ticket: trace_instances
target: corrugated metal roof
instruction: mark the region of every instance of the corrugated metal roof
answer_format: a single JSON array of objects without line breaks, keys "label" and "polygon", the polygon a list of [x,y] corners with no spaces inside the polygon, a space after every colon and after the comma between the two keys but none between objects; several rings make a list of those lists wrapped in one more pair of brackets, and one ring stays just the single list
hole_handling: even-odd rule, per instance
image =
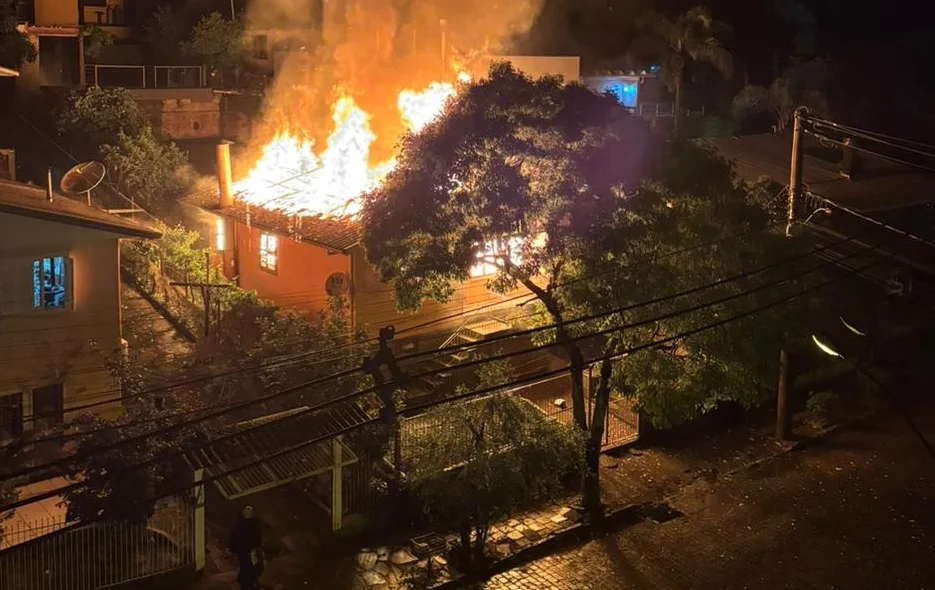
[{"label": "corrugated metal roof", "polygon": [[[803,179],[810,191],[837,202],[869,212],[906,207],[935,199],[935,175],[911,167],[895,164],[859,153],[864,172],[853,181],[841,176],[837,164],[806,154],[803,158]],[[753,182],[764,176],[784,185],[789,183],[791,152],[791,135],[758,134],[738,137],[715,138],[708,140],[722,156],[734,162],[737,175],[741,179]]]},{"label": "corrugated metal roof", "polygon": [[[300,412],[308,408],[301,407],[280,415],[266,416],[250,422],[254,425],[263,420],[270,422],[266,425],[187,453],[186,460],[192,468],[204,468],[209,476],[235,470],[234,472],[214,480],[214,484],[225,498],[234,499],[326,472],[333,467],[332,443],[334,439],[306,446],[255,465],[245,466],[267,456],[299,445],[313,438],[338,434],[348,427],[368,421],[370,417],[354,403],[343,403],[324,410],[290,418],[287,414]],[[342,441],[342,466],[357,462],[357,455]]]},{"label": "corrugated metal roof", "polygon": [[61,223],[116,233],[126,236],[156,239],[162,236],[160,232],[150,229],[140,224],[94,208],[84,203],[55,193],[52,202],[48,200],[46,190],[41,187],[8,180],[0,179],[0,212],[36,218]]}]

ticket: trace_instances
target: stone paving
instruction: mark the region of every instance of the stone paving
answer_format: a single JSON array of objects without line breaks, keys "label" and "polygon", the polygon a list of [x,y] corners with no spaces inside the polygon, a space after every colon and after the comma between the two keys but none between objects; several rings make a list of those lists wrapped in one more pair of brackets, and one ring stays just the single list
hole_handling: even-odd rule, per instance
[{"label": "stone paving", "polygon": [[[580,513],[572,506],[550,505],[501,522],[491,527],[487,544],[488,551],[491,555],[501,559],[534,545],[580,522]],[[355,556],[357,571],[353,589],[395,590],[407,588],[404,582],[405,577],[413,573],[413,567],[426,567],[426,560],[418,560],[406,548],[397,546],[374,549],[364,549]],[[437,556],[433,558],[433,570],[440,573],[441,581],[451,576],[444,558]],[[458,540],[454,535],[448,535],[447,540],[450,547]]]}]

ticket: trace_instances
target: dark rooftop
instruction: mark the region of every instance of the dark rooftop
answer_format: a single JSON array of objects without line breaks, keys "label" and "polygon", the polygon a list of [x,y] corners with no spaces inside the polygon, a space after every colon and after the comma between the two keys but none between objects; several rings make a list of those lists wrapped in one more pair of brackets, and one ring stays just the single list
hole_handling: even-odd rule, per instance
[{"label": "dark rooftop", "polygon": [[[838,203],[867,212],[901,208],[935,200],[935,174],[861,154],[862,173],[853,180],[841,177],[836,163],[811,155],[814,150],[811,144],[807,144],[803,162],[803,180],[808,190]],[[736,137],[714,138],[708,140],[723,157],[734,161],[736,174],[740,179],[752,182],[764,176],[785,185],[789,182],[791,147],[791,135],[760,134]]]},{"label": "dark rooftop", "polygon": [[160,237],[161,233],[134,222],[100,210],[79,201],[57,194],[53,194],[53,200],[49,202],[45,188],[14,181],[0,179],[0,212],[23,216],[115,233],[123,236],[155,239]]}]

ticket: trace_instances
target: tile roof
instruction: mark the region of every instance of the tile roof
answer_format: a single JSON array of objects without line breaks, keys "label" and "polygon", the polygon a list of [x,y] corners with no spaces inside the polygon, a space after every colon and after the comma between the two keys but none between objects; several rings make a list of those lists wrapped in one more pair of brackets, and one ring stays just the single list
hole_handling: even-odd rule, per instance
[{"label": "tile roof", "polygon": [[[840,176],[837,164],[810,155],[806,152],[803,158],[803,180],[810,191],[839,203],[867,212],[901,208],[935,200],[935,174],[881,160],[870,156],[860,155],[863,172],[854,181]],[[791,152],[791,135],[759,134],[736,137],[715,138],[707,140],[723,157],[734,161],[736,174],[741,180],[755,181],[764,175],[782,184],[788,184]]]},{"label": "tile roof", "polygon": [[[358,243],[360,239],[360,227],[357,222],[348,218],[325,218],[313,216],[296,217],[252,205],[249,209],[249,225],[282,234],[296,240],[315,244],[334,251],[344,252]],[[247,224],[248,212],[247,206],[242,201],[236,201],[233,207],[220,209],[216,183],[203,183],[184,200],[213,213],[234,219]]]},{"label": "tile roof", "polygon": [[82,202],[57,194],[53,194],[53,201],[48,201],[45,188],[14,181],[0,179],[0,212],[40,219],[115,233],[123,236],[155,239],[161,237],[161,233],[136,222],[128,220],[92,207]]}]

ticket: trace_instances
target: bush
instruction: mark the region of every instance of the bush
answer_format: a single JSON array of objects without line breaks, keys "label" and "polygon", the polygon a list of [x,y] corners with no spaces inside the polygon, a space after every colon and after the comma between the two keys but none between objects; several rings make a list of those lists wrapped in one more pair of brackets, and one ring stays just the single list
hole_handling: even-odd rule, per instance
[{"label": "bush", "polygon": [[56,129],[65,139],[71,148],[90,158],[97,157],[103,145],[112,143],[118,135],[136,136],[142,133],[149,125],[140,108],[126,89],[120,88],[110,88],[106,89],[95,86],[91,86],[70,93],[56,115]]},{"label": "bush", "polygon": [[191,186],[191,179],[187,171],[187,157],[173,142],[161,142],[154,135],[151,128],[145,126],[139,134],[133,135],[122,132],[118,133],[117,145],[102,145],[101,150],[106,165],[113,175],[120,190],[127,196],[146,208],[158,209],[164,206],[171,200],[183,195]]}]

